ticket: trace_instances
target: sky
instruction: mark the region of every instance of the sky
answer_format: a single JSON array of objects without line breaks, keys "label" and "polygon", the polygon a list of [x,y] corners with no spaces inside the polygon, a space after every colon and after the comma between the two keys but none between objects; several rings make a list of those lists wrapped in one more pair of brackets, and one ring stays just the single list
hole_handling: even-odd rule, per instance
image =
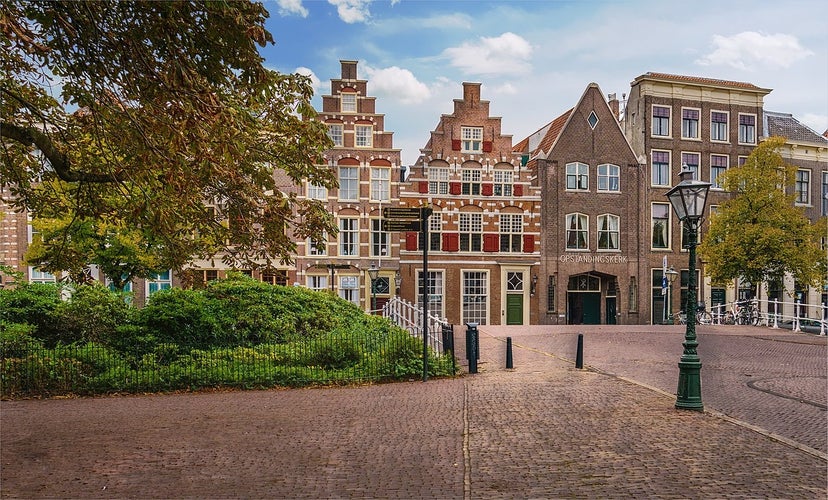
[{"label": "sky", "polygon": [[312,77],[316,93],[312,104],[321,111],[321,95],[331,94],[330,79],[341,77],[340,60],[358,60],[358,78],[368,80],[368,95],[377,97],[376,112],[385,115],[385,129],[394,132],[394,147],[402,150],[403,165],[413,165],[441,116],[453,112],[453,99],[462,99],[462,82],[482,83],[481,99],[490,101],[490,116],[502,116],[502,133],[513,135],[513,145],[577,104],[589,83],[597,83],[605,95],[615,93],[620,99],[629,92],[630,82],[644,73],[654,72],[746,82],[772,91],[764,99],[766,111],[789,113],[821,135],[828,127],[828,4],[824,0],[746,1],[696,0],[690,3],[667,0],[504,0],[494,2],[469,0],[264,0],[270,15],[266,25],[277,43],[260,49],[268,67],[284,73],[301,73]]}]

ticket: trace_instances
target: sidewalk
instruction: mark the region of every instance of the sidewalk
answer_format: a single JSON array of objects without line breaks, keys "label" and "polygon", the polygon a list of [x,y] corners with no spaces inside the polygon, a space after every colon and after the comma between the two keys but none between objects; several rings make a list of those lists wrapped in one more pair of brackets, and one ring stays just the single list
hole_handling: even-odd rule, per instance
[{"label": "sidewalk", "polygon": [[[514,370],[505,370],[505,343],[482,332],[479,373],[452,380],[434,380],[360,387],[187,394],[0,403],[0,495],[4,498],[468,498],[826,498],[827,460],[710,414],[675,410],[674,398],[621,379],[587,370],[576,370],[570,362],[536,350],[516,349]],[[464,348],[464,335],[457,329],[456,346]]]}]

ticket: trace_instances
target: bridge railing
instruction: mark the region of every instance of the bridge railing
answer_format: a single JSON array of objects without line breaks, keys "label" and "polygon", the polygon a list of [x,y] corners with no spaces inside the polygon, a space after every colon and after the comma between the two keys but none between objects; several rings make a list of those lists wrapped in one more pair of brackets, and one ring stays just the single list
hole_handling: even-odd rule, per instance
[{"label": "bridge railing", "polygon": [[[407,330],[411,335],[422,339],[423,333],[423,313],[421,305],[412,303],[398,297],[393,297],[382,307],[382,314],[399,326]],[[437,353],[445,354],[447,349],[452,347],[444,344],[443,329],[451,326],[447,320],[429,312],[427,319],[428,345]]]}]

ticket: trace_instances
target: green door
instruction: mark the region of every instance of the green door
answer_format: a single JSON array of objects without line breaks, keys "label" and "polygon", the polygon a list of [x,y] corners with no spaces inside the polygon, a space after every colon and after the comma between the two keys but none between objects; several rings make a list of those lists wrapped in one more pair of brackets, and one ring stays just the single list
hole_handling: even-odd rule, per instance
[{"label": "green door", "polygon": [[523,294],[508,294],[506,304],[506,325],[523,325]]},{"label": "green door", "polygon": [[583,308],[583,324],[601,324],[600,309],[601,297],[601,293],[581,293]]}]

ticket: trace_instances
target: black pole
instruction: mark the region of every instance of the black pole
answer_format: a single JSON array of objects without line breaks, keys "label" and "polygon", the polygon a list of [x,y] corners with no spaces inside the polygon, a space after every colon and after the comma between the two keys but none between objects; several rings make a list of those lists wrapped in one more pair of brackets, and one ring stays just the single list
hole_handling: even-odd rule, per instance
[{"label": "black pole", "polygon": [[428,311],[429,287],[430,283],[428,269],[428,251],[429,245],[428,218],[431,213],[431,209],[424,207],[420,209],[421,213],[421,231],[423,242],[423,291],[422,295],[423,311],[423,371],[422,379],[425,383],[428,378]]},{"label": "black pole", "polygon": [[576,361],[575,366],[579,369],[583,369],[583,334],[578,334],[577,344]]},{"label": "black pole", "polygon": [[506,343],[506,369],[514,369],[513,359],[513,355],[512,338],[507,336]]},{"label": "black pole", "polygon": [[703,411],[701,392],[700,370],[702,365],[697,352],[698,344],[696,333],[697,286],[696,273],[696,251],[699,220],[687,220],[683,221],[688,225],[689,235],[689,261],[688,292],[685,307],[687,322],[686,320],[685,340],[683,344],[684,349],[679,364],[679,379],[677,393],[676,408]]}]

